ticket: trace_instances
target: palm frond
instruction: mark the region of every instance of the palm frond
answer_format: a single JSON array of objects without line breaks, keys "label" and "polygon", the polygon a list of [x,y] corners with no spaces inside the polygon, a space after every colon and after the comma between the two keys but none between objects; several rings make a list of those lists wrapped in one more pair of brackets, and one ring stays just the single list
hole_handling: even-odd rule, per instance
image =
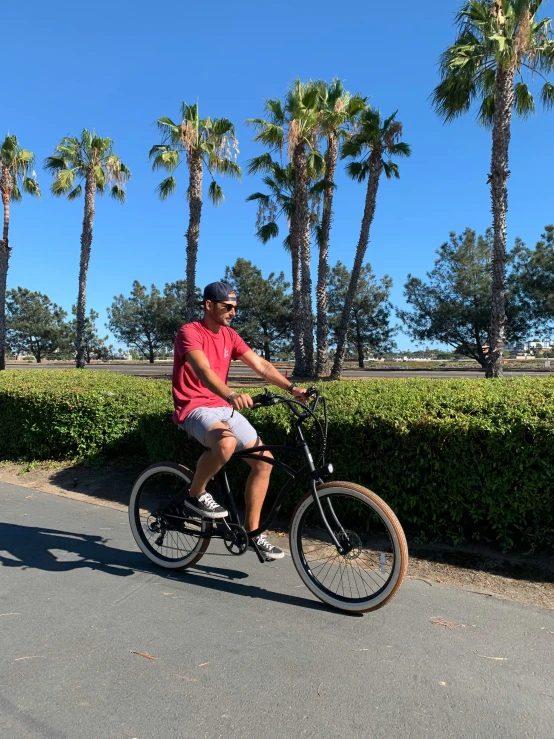
[{"label": "palm frond", "polygon": [[261,155],[248,160],[247,165],[247,172],[249,175],[256,174],[262,172],[267,172],[271,171],[274,164],[273,160],[270,153],[265,153]]},{"label": "palm frond", "polygon": [[318,195],[322,194],[328,190],[336,190],[337,186],[334,182],[325,179],[321,179],[312,185],[309,190],[311,194]]},{"label": "palm frond", "polygon": [[12,188],[10,196],[11,201],[19,203],[22,200],[22,196],[19,188],[16,181],[15,183],[14,181]]},{"label": "palm frond", "polygon": [[495,104],[495,99],[494,94],[490,94],[482,99],[477,118],[480,124],[487,128],[492,126],[494,116]]},{"label": "palm frond", "polygon": [[176,169],[180,162],[180,155],[179,151],[168,146],[161,147],[158,147],[156,152],[154,152],[154,146],[151,150],[149,155],[152,162],[152,170],[154,171],[162,169],[168,172],[172,172]]},{"label": "palm frond", "polygon": [[405,157],[411,157],[411,149],[410,145],[404,142],[399,142],[389,147],[389,152],[391,155]]},{"label": "palm frond", "polygon": [[543,105],[546,110],[551,110],[554,106],[554,86],[551,82],[546,82],[543,86],[541,92],[541,101]]},{"label": "palm frond", "polygon": [[517,115],[524,120],[528,118],[531,115],[535,113],[535,105],[534,98],[526,84],[522,82],[517,82],[514,87],[514,107]]},{"label": "palm frond", "polygon": [[67,193],[73,188],[75,177],[75,169],[63,169],[58,171],[57,175],[51,186],[51,191],[54,196],[58,197]]},{"label": "palm frond", "polygon": [[265,126],[254,122],[261,119],[251,119],[258,128],[258,132],[253,139],[256,143],[260,143],[272,149],[281,149],[284,144],[284,130],[283,126],[263,121],[261,122],[265,124]]},{"label": "palm frond", "polygon": [[215,169],[220,173],[237,179],[240,181],[242,176],[242,172],[240,166],[234,162],[222,157],[217,157],[215,161]]},{"label": "palm frond", "polygon": [[235,128],[233,123],[229,119],[225,118],[214,119],[212,127],[212,132],[215,136],[220,137],[227,135],[235,135]]},{"label": "palm frond", "polygon": [[126,198],[126,194],[125,190],[118,185],[114,184],[111,189],[110,196],[114,199],[123,204]]},{"label": "palm frond", "polygon": [[82,193],[82,185],[78,184],[75,188],[68,193],[67,198],[70,202],[78,198]]},{"label": "palm frond", "polygon": [[178,136],[179,132],[179,126],[173,122],[170,118],[166,117],[162,117],[157,119],[156,123],[158,130],[162,133],[167,133]]},{"label": "palm frond", "polygon": [[102,193],[106,184],[106,174],[102,166],[98,164],[98,165],[94,166],[93,171],[97,187]]},{"label": "palm frond", "polygon": [[400,177],[398,165],[394,162],[388,160],[382,162],[384,172],[388,180],[393,178],[399,179]]},{"label": "palm frond", "polygon": [[41,195],[40,189],[38,183],[35,178],[29,177],[24,177],[22,181],[22,187],[23,191],[40,199]]},{"label": "palm frond", "polygon": [[268,206],[270,204],[271,200],[270,196],[261,192],[257,192],[252,194],[246,198],[245,202],[257,201],[261,202],[264,206]]},{"label": "palm frond", "polygon": [[55,173],[59,170],[64,169],[68,166],[67,162],[63,157],[59,156],[51,156],[46,158],[43,166],[45,170],[50,172]]},{"label": "palm frond", "polygon": [[224,200],[224,195],[222,189],[218,183],[213,179],[209,186],[208,191],[208,196],[215,207],[220,205]]},{"label": "palm frond", "polygon": [[264,244],[268,243],[271,239],[277,237],[279,233],[279,229],[278,224],[274,221],[270,221],[260,227],[256,233],[256,237]]},{"label": "palm frond", "polygon": [[474,76],[466,73],[464,70],[452,70],[439,84],[432,93],[431,98],[431,103],[439,117],[443,119],[445,123],[451,122],[459,116],[469,111],[477,93],[477,84]]},{"label": "palm frond", "polygon": [[324,157],[319,150],[312,148],[307,158],[307,170],[310,177],[315,178],[321,175],[325,170],[325,161]]},{"label": "palm frond", "polygon": [[176,179],[172,176],[165,178],[157,187],[156,191],[161,200],[165,200],[169,197],[175,192],[177,185]]},{"label": "palm frond", "polygon": [[362,153],[363,149],[363,143],[361,137],[354,136],[345,140],[342,145],[341,149],[340,158],[343,159],[349,157],[356,158]]},{"label": "palm frond", "polygon": [[350,162],[346,165],[345,170],[348,176],[352,179],[360,183],[364,181],[369,173],[369,163],[367,159],[363,161],[354,161]]}]

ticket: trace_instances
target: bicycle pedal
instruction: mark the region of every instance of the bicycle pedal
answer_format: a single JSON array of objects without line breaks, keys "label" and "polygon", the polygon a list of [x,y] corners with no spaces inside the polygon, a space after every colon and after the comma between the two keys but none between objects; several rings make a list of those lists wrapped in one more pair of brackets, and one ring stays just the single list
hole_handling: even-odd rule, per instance
[{"label": "bicycle pedal", "polygon": [[257,555],[258,558],[261,564],[262,563],[272,561],[269,557],[265,556],[260,550],[256,542],[251,539],[249,541],[249,548],[253,549]]}]

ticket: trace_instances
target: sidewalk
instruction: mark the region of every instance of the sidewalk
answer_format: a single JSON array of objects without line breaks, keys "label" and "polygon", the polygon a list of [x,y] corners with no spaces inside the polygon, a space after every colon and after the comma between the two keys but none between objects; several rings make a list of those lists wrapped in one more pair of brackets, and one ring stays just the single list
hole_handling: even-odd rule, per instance
[{"label": "sidewalk", "polygon": [[448,739],[550,739],[554,722],[554,612],[415,581],[407,581],[390,605],[374,613],[352,618],[329,610],[313,599],[301,584],[290,559],[262,566],[249,554],[236,558],[222,556],[222,547],[214,546],[193,572],[171,574],[152,568],[134,545],[124,511],[84,503],[0,483],[0,647],[0,735],[17,739],[152,739],[156,736],[217,739],[267,737]]}]

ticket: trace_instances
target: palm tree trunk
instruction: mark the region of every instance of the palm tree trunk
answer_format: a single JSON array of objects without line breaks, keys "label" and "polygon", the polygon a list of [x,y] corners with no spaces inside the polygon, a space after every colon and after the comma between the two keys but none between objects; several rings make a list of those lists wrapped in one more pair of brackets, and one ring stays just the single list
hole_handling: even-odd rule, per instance
[{"label": "palm tree trunk", "polygon": [[492,268],[492,302],[486,374],[487,378],[499,377],[503,376],[502,363],[503,352],[506,341],[506,316],[505,307],[506,285],[506,220],[508,205],[507,181],[509,176],[508,163],[508,155],[511,131],[510,130],[514,97],[513,86],[514,70],[499,70],[496,74],[495,107],[493,120],[491,170],[490,177],[494,236],[493,245]]},{"label": "palm tree trunk", "polygon": [[307,377],[314,374],[313,362],[314,358],[313,335],[312,284],[310,270],[310,223],[308,203],[308,192],[307,157],[305,144],[301,143],[295,146],[294,153],[295,177],[295,212],[294,216],[298,241],[301,273],[302,332],[304,352],[304,365],[303,370],[300,374]]},{"label": "palm tree trunk", "polygon": [[85,365],[86,295],[86,285],[93,233],[93,223],[95,212],[95,195],[97,186],[94,173],[90,172],[86,176],[84,214],[82,229],[78,295],[76,313],[77,334],[76,339],[77,352],[76,357],[76,368],[84,369]]},{"label": "palm tree trunk", "polygon": [[293,305],[292,324],[293,330],[294,364],[293,375],[298,376],[303,376],[305,361],[303,337],[302,305],[301,292],[300,263],[299,257],[298,240],[296,232],[296,225],[293,217],[290,228],[292,284]]},{"label": "palm tree trunk", "polygon": [[185,318],[187,323],[194,320],[196,311],[195,303],[196,299],[196,269],[202,205],[202,188],[203,166],[201,157],[195,151],[187,156],[189,171],[189,223],[186,235],[187,242],[186,255],[186,299]]},{"label": "palm tree trunk", "polygon": [[4,213],[3,230],[3,237],[0,243],[0,371],[6,370],[6,301],[7,279],[9,264],[10,251],[8,233],[9,235],[10,201],[9,195],[3,193],[2,197]]},{"label": "palm tree trunk", "polygon": [[[328,323],[327,314],[328,302],[327,285],[328,263],[328,254],[332,217],[333,187],[325,189],[320,233],[318,272],[316,291],[317,313],[317,321],[316,336],[317,342],[315,375],[319,377],[328,373]],[[339,141],[337,133],[331,133],[327,139],[327,150],[325,156],[325,179],[334,184],[338,152],[338,145]]]},{"label": "palm tree trunk", "polygon": [[359,278],[369,239],[370,228],[375,214],[376,200],[382,167],[382,147],[376,146],[373,150],[370,157],[370,169],[361,229],[354,262],[341,318],[341,322],[337,338],[337,346],[331,375],[331,379],[340,379],[342,372],[351,311],[358,284]]},{"label": "palm tree trunk", "polygon": [[356,345],[357,349],[358,359],[359,368],[364,369],[364,350],[363,343],[360,331],[359,322],[358,318],[356,318]]}]

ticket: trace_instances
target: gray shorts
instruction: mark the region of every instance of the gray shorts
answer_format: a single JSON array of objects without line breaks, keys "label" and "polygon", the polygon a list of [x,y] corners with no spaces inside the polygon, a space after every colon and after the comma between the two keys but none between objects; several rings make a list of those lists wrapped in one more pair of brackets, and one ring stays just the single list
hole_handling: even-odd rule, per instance
[{"label": "gray shorts", "polygon": [[209,428],[218,422],[226,422],[237,441],[236,451],[240,451],[257,440],[258,434],[248,420],[237,411],[232,415],[234,409],[227,407],[200,407],[193,410],[178,427],[205,446],[205,435]]}]

